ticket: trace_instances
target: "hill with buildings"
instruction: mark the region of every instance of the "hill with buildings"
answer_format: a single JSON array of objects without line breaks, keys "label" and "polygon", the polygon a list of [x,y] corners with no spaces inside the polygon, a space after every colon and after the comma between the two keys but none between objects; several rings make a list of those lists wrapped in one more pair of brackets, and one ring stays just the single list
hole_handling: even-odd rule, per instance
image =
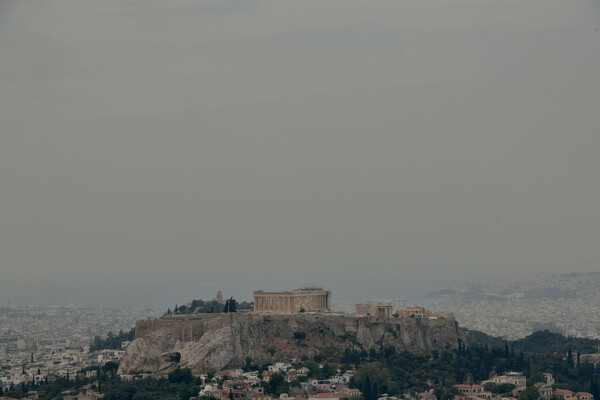
[{"label": "hill with buildings", "polygon": [[467,340],[454,319],[436,318],[383,318],[321,312],[308,312],[295,314],[227,313],[223,314],[199,314],[192,316],[167,316],[157,320],[140,320],[136,325],[136,339],[127,349],[120,366],[120,372],[124,374],[167,371],[177,367],[187,367],[196,373],[217,371],[229,368],[243,367],[250,359],[257,365],[324,354],[330,356],[361,352],[378,351],[388,348],[400,351],[427,353],[458,348],[460,343],[466,344]]}]

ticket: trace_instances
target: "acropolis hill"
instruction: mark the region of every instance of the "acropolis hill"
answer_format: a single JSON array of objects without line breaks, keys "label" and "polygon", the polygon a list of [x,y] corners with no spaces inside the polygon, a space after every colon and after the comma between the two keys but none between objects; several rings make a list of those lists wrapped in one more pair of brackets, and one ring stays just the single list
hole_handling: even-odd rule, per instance
[{"label": "acropolis hill", "polygon": [[[458,347],[459,340],[466,345],[466,338],[454,319],[441,317],[422,318],[373,315],[359,316],[328,311],[327,307],[312,311],[310,305],[305,302],[302,307],[303,311],[294,313],[289,309],[276,313],[271,309],[240,313],[213,313],[165,316],[157,320],[141,320],[136,323],[136,339],[127,349],[120,367],[120,372],[126,374],[145,371],[150,372],[168,371],[176,366],[189,367],[196,373],[212,372],[244,365],[248,357],[258,364],[288,360],[306,355],[311,356],[324,352],[341,354],[347,349],[357,351],[393,347],[399,351],[428,352]],[[319,308],[322,304],[319,299],[314,300]],[[290,306],[290,298],[282,301]],[[279,293],[293,295],[293,291]],[[307,294],[295,292],[301,297]],[[282,307],[276,304],[270,307]],[[258,291],[259,295],[267,293]]]}]

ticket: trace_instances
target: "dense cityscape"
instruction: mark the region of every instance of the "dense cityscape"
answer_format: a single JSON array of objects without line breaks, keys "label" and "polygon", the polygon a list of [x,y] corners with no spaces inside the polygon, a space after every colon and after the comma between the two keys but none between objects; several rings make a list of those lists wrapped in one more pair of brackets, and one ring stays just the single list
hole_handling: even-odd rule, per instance
[{"label": "dense cityscape", "polygon": [[137,310],[130,308],[102,308],[67,306],[29,306],[25,307],[10,305],[0,306],[0,385],[5,388],[25,382],[32,382],[40,383],[57,377],[76,376],[77,371],[104,364],[108,361],[118,361],[124,352],[120,349],[89,351],[94,339],[98,336],[103,338],[121,331],[129,331],[138,319],[153,318],[161,314],[151,310]]},{"label": "dense cityscape", "polygon": [[559,332],[569,336],[600,339],[600,273],[573,273],[575,274],[551,275],[513,276],[482,279],[471,282],[457,289],[440,291],[432,294],[434,298],[427,302],[431,308],[452,311],[463,327],[481,331],[491,335],[513,339],[525,337],[535,331],[547,329],[551,331]]}]

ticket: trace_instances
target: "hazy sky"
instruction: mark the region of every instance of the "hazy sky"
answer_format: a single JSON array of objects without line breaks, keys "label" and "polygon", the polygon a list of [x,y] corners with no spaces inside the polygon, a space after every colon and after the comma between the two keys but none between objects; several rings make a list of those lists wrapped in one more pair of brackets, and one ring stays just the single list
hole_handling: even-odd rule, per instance
[{"label": "hazy sky", "polygon": [[473,277],[545,272],[600,271],[600,3],[596,0],[497,0],[291,1],[17,0],[0,2],[0,303],[88,304],[166,307],[195,298],[210,298],[219,290],[238,299],[250,299],[253,289],[284,290],[311,284],[332,288],[334,300],[355,301],[416,295],[459,284]]}]

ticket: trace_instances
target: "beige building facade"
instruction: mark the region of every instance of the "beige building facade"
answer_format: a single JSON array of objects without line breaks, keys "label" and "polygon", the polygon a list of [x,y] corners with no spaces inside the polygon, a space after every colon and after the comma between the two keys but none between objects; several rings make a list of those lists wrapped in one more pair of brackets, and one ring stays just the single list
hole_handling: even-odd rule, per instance
[{"label": "beige building facade", "polygon": [[517,389],[526,387],[526,377],[522,373],[516,372],[508,372],[503,375],[493,377],[488,381],[498,384],[513,384]]},{"label": "beige building facade", "polygon": [[460,393],[464,395],[472,398],[487,399],[492,399],[492,393],[486,391],[482,385],[474,384],[473,385],[469,384],[458,384],[452,386],[457,388]]},{"label": "beige building facade", "polygon": [[309,289],[298,289],[289,291],[275,292],[267,292],[260,290],[254,292],[254,312],[261,313],[266,313],[270,312],[277,313],[293,313],[305,311],[325,311],[329,309],[329,301],[330,291],[326,289],[314,288]]}]

